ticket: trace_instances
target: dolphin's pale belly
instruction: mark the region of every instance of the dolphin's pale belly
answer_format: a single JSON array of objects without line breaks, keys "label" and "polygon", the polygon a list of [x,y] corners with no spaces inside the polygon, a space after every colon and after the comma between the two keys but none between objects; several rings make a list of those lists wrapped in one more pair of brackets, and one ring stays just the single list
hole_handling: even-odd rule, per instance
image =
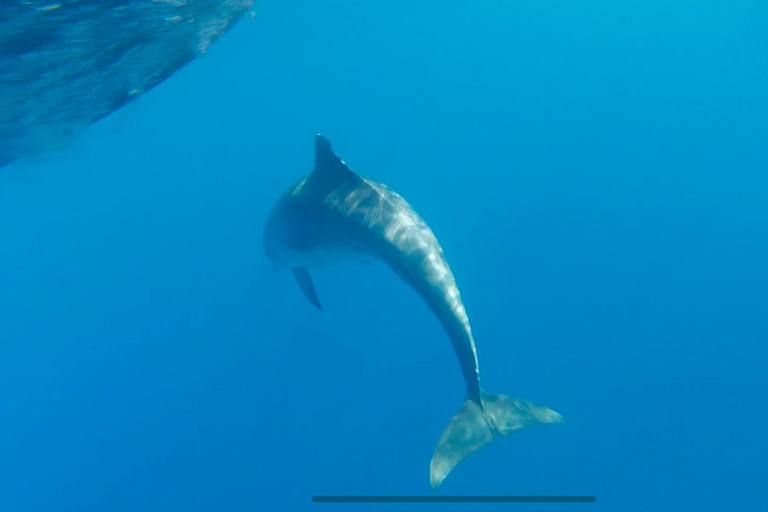
[{"label": "dolphin's pale belly", "polygon": [[283,263],[294,268],[310,268],[323,267],[353,262],[369,262],[373,259],[371,255],[351,248],[333,244],[326,244],[304,251],[290,249],[286,249],[283,255]]}]

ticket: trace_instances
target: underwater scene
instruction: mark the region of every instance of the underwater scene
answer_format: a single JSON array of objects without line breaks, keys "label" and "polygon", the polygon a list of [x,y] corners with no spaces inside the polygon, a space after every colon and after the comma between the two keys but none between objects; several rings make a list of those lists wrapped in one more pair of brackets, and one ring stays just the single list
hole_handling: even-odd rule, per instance
[{"label": "underwater scene", "polygon": [[0,510],[17,512],[483,510],[762,511],[767,509],[768,297],[768,8],[766,2],[593,2],[282,0],[13,0],[0,4]]}]

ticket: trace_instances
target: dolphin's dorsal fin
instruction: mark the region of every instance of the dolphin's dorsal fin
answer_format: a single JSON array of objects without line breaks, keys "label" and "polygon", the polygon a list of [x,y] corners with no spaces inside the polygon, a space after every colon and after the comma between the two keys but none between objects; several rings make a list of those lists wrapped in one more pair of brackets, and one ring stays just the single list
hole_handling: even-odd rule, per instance
[{"label": "dolphin's dorsal fin", "polygon": [[356,176],[354,172],[333,152],[330,141],[322,135],[318,134],[315,139],[315,166],[311,176],[316,178],[334,182],[344,180]]},{"label": "dolphin's dorsal fin", "polygon": [[293,274],[297,282],[307,298],[309,299],[312,304],[320,310],[322,310],[322,307],[316,292],[313,282],[309,273],[305,268],[293,268]]}]

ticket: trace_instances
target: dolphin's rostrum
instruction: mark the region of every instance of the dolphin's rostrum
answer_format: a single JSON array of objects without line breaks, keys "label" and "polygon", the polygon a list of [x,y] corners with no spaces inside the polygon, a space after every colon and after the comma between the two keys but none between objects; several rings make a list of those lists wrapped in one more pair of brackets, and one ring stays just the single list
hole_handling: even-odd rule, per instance
[{"label": "dolphin's rostrum", "polygon": [[289,266],[304,293],[317,308],[321,305],[307,268],[335,262],[344,257],[367,261],[374,259],[384,262],[419,294],[442,324],[456,353],[467,388],[466,401],[442,434],[431,461],[430,480],[432,487],[438,487],[446,476],[466,455],[487,444],[497,435],[509,435],[516,429],[534,424],[562,422],[562,416],[551,410],[527,401],[486,392],[480,388],[477,355],[469,321],[452,272],[432,231],[403,198],[383,185],[355,173],[333,152],[327,139],[319,134],[315,141],[315,167],[311,174],[287,190],[274,206],[264,228],[264,246],[266,254],[275,264]]}]

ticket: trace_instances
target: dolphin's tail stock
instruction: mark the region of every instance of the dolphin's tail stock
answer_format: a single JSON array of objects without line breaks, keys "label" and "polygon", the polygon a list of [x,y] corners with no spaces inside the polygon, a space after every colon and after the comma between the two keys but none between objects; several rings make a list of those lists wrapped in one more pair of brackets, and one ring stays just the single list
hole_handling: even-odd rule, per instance
[{"label": "dolphin's tail stock", "polygon": [[430,464],[430,481],[433,488],[437,488],[454,467],[467,455],[491,442],[497,435],[506,436],[512,434],[514,430],[531,425],[549,423],[559,423],[564,421],[563,417],[555,411],[530,402],[506,396],[493,394],[481,391],[482,406],[472,399],[466,400],[460,410],[452,419],[440,438]]}]

